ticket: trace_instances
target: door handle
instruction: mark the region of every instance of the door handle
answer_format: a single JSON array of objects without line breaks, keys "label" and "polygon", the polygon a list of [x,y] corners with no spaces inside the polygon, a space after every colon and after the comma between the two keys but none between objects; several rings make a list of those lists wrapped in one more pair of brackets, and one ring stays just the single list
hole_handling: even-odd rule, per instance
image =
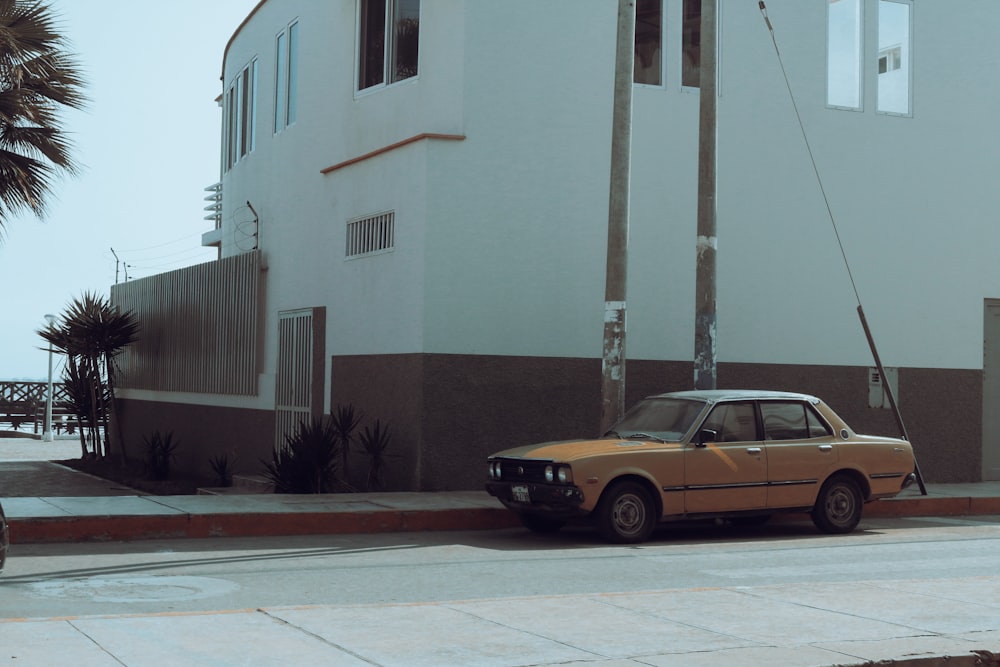
[{"label": "door handle", "polygon": [[757,455],[761,454],[762,450],[761,448],[757,447],[750,447],[752,448],[747,448],[747,453],[751,455]]},{"label": "door handle", "polygon": [[833,450],[833,446],[828,444],[823,444],[825,445],[819,445],[818,449],[822,452],[830,452]]}]

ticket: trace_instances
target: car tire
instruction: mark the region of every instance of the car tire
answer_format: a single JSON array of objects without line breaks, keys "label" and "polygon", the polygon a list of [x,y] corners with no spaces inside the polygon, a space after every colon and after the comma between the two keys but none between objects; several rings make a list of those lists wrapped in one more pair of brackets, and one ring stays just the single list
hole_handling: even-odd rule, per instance
[{"label": "car tire", "polygon": [[655,506],[646,488],[638,482],[625,480],[613,484],[606,489],[598,506],[596,516],[598,530],[605,539],[617,543],[635,543],[642,542],[649,538],[656,524]]},{"label": "car tire", "polygon": [[529,530],[533,532],[543,534],[554,533],[561,529],[566,523],[564,520],[532,514],[520,514],[519,517],[522,524]]},{"label": "car tire", "polygon": [[859,485],[852,477],[845,475],[834,475],[823,484],[811,514],[812,519],[817,528],[826,533],[833,534],[841,534],[848,533],[854,530],[860,521],[863,507],[863,498]]}]

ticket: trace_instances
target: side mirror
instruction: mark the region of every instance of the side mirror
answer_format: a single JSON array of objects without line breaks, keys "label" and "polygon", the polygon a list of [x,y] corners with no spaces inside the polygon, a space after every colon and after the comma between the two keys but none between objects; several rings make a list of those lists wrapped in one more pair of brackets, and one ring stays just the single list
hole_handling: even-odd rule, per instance
[{"label": "side mirror", "polygon": [[696,441],[696,445],[699,447],[704,447],[707,443],[716,442],[718,439],[718,431],[711,429],[701,429],[698,433]]}]

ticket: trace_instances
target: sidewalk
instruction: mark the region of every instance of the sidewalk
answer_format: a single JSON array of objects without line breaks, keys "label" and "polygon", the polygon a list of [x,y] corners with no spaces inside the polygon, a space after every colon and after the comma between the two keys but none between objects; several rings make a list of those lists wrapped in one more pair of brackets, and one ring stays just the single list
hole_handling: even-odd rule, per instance
[{"label": "sidewalk", "polygon": [[[39,452],[49,458],[68,458],[78,455],[78,444],[71,441],[50,443],[20,439],[0,441],[0,499],[10,523],[12,543],[238,536],[265,536],[443,530],[497,529],[519,525],[516,517],[483,491],[404,493],[300,495],[266,494],[174,496],[151,496],[39,459]],[[907,490],[897,498],[866,504],[864,517],[1000,515],[1000,481],[968,484],[927,484],[928,496],[921,496],[915,487]],[[4,479],[12,486],[37,490],[35,495],[13,497],[4,492]]]}]

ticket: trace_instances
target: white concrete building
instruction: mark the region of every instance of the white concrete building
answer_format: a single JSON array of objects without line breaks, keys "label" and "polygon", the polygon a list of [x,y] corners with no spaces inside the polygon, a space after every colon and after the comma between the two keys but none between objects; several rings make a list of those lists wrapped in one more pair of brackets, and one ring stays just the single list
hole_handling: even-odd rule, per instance
[{"label": "white concrete building", "polygon": [[[121,427],[134,440],[155,428],[176,431],[184,466],[205,470],[209,456],[234,448],[249,473],[293,422],[349,403],[392,428],[391,488],[476,488],[486,453],[519,443],[592,434],[598,429],[616,8],[614,0],[263,0],[234,32],[223,61],[221,216],[203,242],[221,249],[216,263],[114,287],[113,300],[136,310],[146,329],[127,359]],[[895,423],[872,379],[872,357],[855,310],[861,299],[927,481],[1000,479],[1000,273],[992,256],[1000,241],[993,190],[1000,139],[991,122],[1000,97],[993,70],[1000,5],[990,0],[768,0],[766,8],[781,58],[756,0],[723,0],[719,9],[717,255],[719,386],[798,390],[820,394],[859,430],[896,434]],[[700,19],[699,0],[638,0],[633,112],[627,342],[629,403],[648,393],[691,387],[694,343]]]}]

